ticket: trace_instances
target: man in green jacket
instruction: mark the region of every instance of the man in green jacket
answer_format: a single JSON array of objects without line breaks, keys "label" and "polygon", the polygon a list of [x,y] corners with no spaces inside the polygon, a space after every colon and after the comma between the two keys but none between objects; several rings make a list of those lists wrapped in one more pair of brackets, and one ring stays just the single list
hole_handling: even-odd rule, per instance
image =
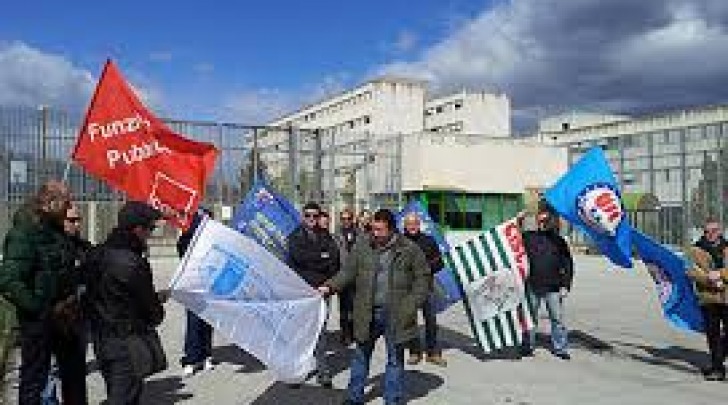
[{"label": "man in green jacket", "polygon": [[371,235],[358,239],[340,273],[318,289],[321,293],[327,295],[333,292],[339,292],[351,284],[355,288],[353,315],[354,338],[357,344],[351,359],[351,373],[346,404],[364,404],[364,389],[368,378],[370,362],[375,343],[380,336],[384,336],[387,353],[385,376],[384,399],[386,404],[402,404],[404,399],[404,346],[417,335],[417,310],[426,300],[429,289],[429,266],[423,253],[417,245],[396,232],[396,221],[391,211],[383,209],[376,212],[373,218]]},{"label": "man in green jacket", "polygon": [[19,404],[35,405],[41,403],[41,393],[47,382],[52,354],[56,356],[62,385],[63,404],[86,404],[85,357],[81,346],[76,340],[81,336],[74,336],[68,326],[78,321],[78,308],[76,298],[74,251],[70,241],[64,231],[64,221],[71,202],[71,196],[66,186],[58,182],[49,182],[41,187],[36,195],[15,213],[13,224],[4,241],[2,267],[0,271],[0,294],[15,306],[20,327],[21,362],[19,396]]}]

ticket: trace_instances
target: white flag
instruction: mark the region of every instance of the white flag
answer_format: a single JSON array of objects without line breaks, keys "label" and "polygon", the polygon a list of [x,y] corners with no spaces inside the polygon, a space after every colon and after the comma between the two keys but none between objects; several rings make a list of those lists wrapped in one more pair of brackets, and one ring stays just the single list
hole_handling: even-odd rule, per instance
[{"label": "white flag", "polygon": [[208,219],[201,224],[174,276],[170,286],[172,298],[194,312],[213,326],[216,331],[225,335],[235,344],[256,357],[276,374],[280,380],[293,382],[302,380],[315,367],[314,350],[326,316],[324,301],[320,295],[281,261],[253,240],[219,222]]}]

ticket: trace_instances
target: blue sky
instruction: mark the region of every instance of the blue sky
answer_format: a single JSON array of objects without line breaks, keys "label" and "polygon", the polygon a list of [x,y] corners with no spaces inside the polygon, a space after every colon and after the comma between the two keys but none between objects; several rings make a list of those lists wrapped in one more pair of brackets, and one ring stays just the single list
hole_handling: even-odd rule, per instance
[{"label": "blue sky", "polygon": [[419,50],[443,37],[461,21],[471,18],[484,8],[487,2],[460,0],[438,1],[371,0],[364,2],[334,1],[147,1],[127,0],[116,2],[83,1],[7,2],[0,17],[0,41],[10,42],[19,41],[42,52],[62,56],[76,67],[97,75],[105,58],[112,57],[137,86],[148,88],[160,98],[158,108],[186,118],[234,118],[220,106],[237,94],[260,92],[273,96],[298,98],[300,93],[334,90],[355,84],[373,74],[377,67],[395,59],[416,55]]},{"label": "blue sky", "polygon": [[728,2],[724,0],[477,0],[261,1],[43,1],[6,1],[0,15],[0,105],[47,105],[72,110],[83,110],[105,58],[112,57],[160,115],[184,119],[214,119],[259,124],[276,115],[383,73],[428,80],[433,95],[463,88],[506,93],[511,101],[515,129],[522,131],[532,127],[536,119],[559,112],[578,110],[639,114],[706,104],[726,103],[728,95]]}]

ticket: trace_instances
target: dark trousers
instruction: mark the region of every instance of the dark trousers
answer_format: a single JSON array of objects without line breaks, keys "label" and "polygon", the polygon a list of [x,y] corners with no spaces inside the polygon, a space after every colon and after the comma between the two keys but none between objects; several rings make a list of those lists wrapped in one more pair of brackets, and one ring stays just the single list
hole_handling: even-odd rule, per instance
[{"label": "dark trousers", "polygon": [[346,288],[338,294],[340,319],[340,327],[343,339],[348,340],[353,340],[353,311],[354,291],[351,287]]},{"label": "dark trousers", "polygon": [[[428,355],[434,355],[439,354],[439,348],[437,342],[437,328],[435,304],[432,294],[431,294],[420,309],[422,312],[424,320],[425,340],[425,350]],[[409,348],[411,355],[420,355],[422,352],[422,344],[419,334],[409,343]]]},{"label": "dark trousers", "polygon": [[186,328],[184,342],[184,354],[180,362],[183,366],[188,365],[198,365],[204,362],[207,358],[211,356],[212,348],[212,340],[213,328],[208,323],[191,311],[186,310]]},{"label": "dark trousers", "polygon": [[728,305],[722,304],[706,304],[701,307],[705,322],[706,328],[706,336],[711,359],[711,367],[713,370],[725,372],[725,367],[724,363],[728,352]]},{"label": "dark trousers", "polygon": [[55,356],[62,387],[62,400],[64,405],[87,405],[85,351],[84,340],[81,335],[74,332],[63,333],[59,330],[48,320],[36,321],[28,321],[20,320],[21,361],[20,374],[19,403],[25,405],[41,405],[41,395],[47,384],[51,365],[51,356]]},{"label": "dark trousers", "polygon": [[100,371],[105,383],[107,394],[107,400],[106,405],[135,405],[140,404],[141,395],[143,390],[143,379],[135,375],[131,361],[129,357],[127,343],[123,338],[106,336],[97,334],[94,338],[94,348]]}]

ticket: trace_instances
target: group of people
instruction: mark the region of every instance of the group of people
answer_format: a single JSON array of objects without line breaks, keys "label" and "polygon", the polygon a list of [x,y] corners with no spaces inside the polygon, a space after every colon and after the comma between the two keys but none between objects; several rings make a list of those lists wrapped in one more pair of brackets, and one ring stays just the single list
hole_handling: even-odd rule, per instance
[{"label": "group of people", "polygon": [[[403,376],[406,348],[410,350],[409,364],[420,363],[422,352],[417,325],[418,311],[423,311],[426,325],[426,357],[429,362],[442,366],[446,365],[437,344],[437,331],[432,288],[434,274],[443,267],[442,257],[436,243],[432,237],[421,232],[419,219],[416,215],[406,216],[404,234],[399,234],[395,216],[391,211],[384,209],[376,211],[370,219],[366,213],[360,216],[357,224],[352,210],[346,208],[340,213],[340,228],[332,233],[329,228],[329,214],[316,203],[310,202],[303,207],[301,226],[288,237],[289,266],[324,296],[328,306],[332,295],[338,295],[340,319],[341,341],[345,346],[355,344],[350,369],[351,373],[346,403],[362,404],[375,342],[383,336],[387,351],[384,394],[385,402],[389,404],[402,403],[404,396]],[[315,352],[317,363],[316,374],[318,382],[324,387],[332,387],[332,375],[326,354],[331,348],[327,333],[322,333]]]},{"label": "group of people", "polygon": [[92,343],[97,365],[106,384],[109,405],[139,403],[148,365],[131,354],[130,343],[135,337],[148,336],[164,319],[163,303],[168,297],[168,292],[155,290],[148,255],[147,241],[163,217],[162,213],[145,204],[132,201],[123,204],[117,216],[117,225],[100,245],[94,247],[81,238],[80,226],[82,219],[67,187],[61,182],[49,182],[41,187],[36,194],[14,214],[13,224],[4,241],[2,267],[0,271],[0,294],[15,307],[19,328],[20,360],[20,380],[17,402],[24,405],[41,405],[54,358],[61,384],[61,400],[64,405],[88,404],[86,385],[86,362],[87,346]]},{"label": "group of people", "polygon": [[[36,195],[15,213],[13,224],[4,241],[2,267],[0,271],[0,294],[15,307],[19,321],[21,365],[20,370],[19,404],[41,404],[42,393],[48,382],[53,357],[57,365],[64,405],[86,404],[86,355],[88,343],[92,343],[98,367],[105,381],[109,405],[139,403],[148,366],[135,359],[129,346],[132,339],[147,336],[162,322],[169,291],[155,291],[148,254],[148,238],[164,218],[161,212],[145,204],[132,201],[125,203],[117,214],[117,225],[102,243],[95,247],[81,238],[80,226],[82,219],[65,184],[51,181],[40,188]],[[398,229],[395,214],[386,208],[356,216],[351,209],[341,210],[337,228],[332,231],[329,213],[313,201],[302,208],[302,224],[288,237],[288,266],[324,297],[328,307],[334,295],[339,303],[340,344],[353,347],[345,404],[362,404],[376,340],[383,338],[387,350],[383,393],[385,404],[402,404],[405,397],[405,351],[410,350],[406,364],[415,365],[423,360],[442,367],[447,365],[439,342],[436,317],[434,277],[445,266],[436,240],[423,232],[420,218],[414,213],[405,216],[401,233]],[[523,230],[523,241],[529,261],[529,274],[526,282],[531,308],[537,310],[545,302],[551,325],[552,354],[564,360],[570,359],[563,304],[572,286],[574,264],[567,243],[560,234],[556,215],[544,206],[537,212],[535,229]],[[717,222],[709,220],[703,237],[695,244],[695,266],[687,273],[695,282],[705,320],[711,365],[703,370],[706,380],[725,380],[725,359],[728,352],[728,271],[724,268],[728,245]],[[185,376],[215,367],[212,355],[212,327],[188,310],[182,361]],[[331,389],[333,373],[328,356],[334,348],[327,332],[322,333],[315,351],[317,383]],[[194,216],[191,227],[178,238],[178,255],[183,256],[202,218],[213,214],[201,208]],[[532,357],[536,343],[535,327],[522,336],[521,356]],[[418,325],[420,311],[424,322],[424,348]]]}]

